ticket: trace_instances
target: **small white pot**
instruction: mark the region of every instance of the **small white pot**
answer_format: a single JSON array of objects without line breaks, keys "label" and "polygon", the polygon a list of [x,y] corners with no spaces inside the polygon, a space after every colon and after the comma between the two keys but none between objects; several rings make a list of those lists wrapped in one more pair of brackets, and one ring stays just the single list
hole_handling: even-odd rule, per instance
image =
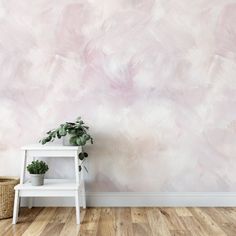
[{"label": "small white pot", "polygon": [[32,186],[40,186],[44,185],[44,174],[30,174],[31,178],[31,182]]},{"label": "small white pot", "polygon": [[77,146],[75,145],[70,144],[69,139],[70,141],[71,135],[65,135],[67,136],[63,136],[63,145],[66,146]]}]

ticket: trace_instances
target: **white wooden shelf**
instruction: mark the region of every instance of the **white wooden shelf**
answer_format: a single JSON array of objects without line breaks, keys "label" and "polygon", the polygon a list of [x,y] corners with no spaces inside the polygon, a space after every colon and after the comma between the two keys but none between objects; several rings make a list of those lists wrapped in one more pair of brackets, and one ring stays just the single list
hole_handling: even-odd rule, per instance
[{"label": "white wooden shelf", "polygon": [[26,181],[24,184],[20,184],[15,187],[16,190],[35,190],[39,191],[50,190],[78,190],[78,185],[77,185],[75,180],[73,179],[44,179],[44,185],[40,186],[32,186],[30,180]]},{"label": "white wooden shelf", "polygon": [[21,147],[21,150],[28,150],[26,151],[35,150],[70,150],[75,151],[81,148],[77,146],[66,146],[58,144],[54,144],[48,143],[50,144],[41,145],[43,144],[32,144]]},{"label": "white wooden shelf", "polygon": [[81,186],[77,184],[75,180],[71,179],[45,179],[44,181],[44,185],[40,186],[32,186],[30,182],[30,180],[25,182],[24,184],[20,184],[15,187],[15,191],[19,191],[19,197],[73,197],[75,196],[75,192],[79,191],[79,186]]}]

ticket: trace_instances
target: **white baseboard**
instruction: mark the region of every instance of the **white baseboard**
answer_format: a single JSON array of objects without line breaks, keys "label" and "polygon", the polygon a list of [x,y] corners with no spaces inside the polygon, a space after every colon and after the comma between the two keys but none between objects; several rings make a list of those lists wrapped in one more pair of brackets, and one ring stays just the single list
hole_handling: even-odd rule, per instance
[{"label": "white baseboard", "polygon": [[[175,193],[159,193],[119,192],[97,192],[95,193],[87,193],[86,196],[87,202],[87,206],[96,207],[148,207],[161,206],[178,207],[193,206],[212,207],[223,206],[228,207],[236,206],[236,192],[212,192],[208,193],[204,192],[203,193],[199,192]],[[74,198],[36,198],[34,201],[34,206],[74,206]],[[27,203],[24,199],[21,204],[25,206]]]}]

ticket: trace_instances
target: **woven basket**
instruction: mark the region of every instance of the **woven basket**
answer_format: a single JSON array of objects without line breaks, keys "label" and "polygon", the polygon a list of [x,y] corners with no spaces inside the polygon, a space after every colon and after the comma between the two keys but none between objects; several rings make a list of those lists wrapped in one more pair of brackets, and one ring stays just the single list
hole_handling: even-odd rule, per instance
[{"label": "woven basket", "polygon": [[18,184],[19,182],[19,178],[13,177],[0,177],[0,219],[8,218],[12,217],[13,213],[14,195],[14,186]]}]

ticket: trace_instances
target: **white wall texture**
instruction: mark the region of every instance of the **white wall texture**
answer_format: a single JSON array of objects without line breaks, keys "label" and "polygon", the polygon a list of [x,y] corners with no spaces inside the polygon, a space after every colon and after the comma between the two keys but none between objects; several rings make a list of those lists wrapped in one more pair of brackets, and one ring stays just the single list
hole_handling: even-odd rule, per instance
[{"label": "white wall texture", "polygon": [[[210,191],[231,192],[236,191],[236,20],[236,0],[230,0],[86,0],[38,0],[34,1],[0,0],[0,175],[20,175],[20,161],[19,148],[23,145],[36,142],[50,129],[65,121],[81,116],[89,124],[95,143],[87,148],[89,155],[87,183],[87,190],[93,192],[199,192]],[[50,176],[72,176],[72,162],[67,163],[63,158],[61,161],[50,161]]]}]

